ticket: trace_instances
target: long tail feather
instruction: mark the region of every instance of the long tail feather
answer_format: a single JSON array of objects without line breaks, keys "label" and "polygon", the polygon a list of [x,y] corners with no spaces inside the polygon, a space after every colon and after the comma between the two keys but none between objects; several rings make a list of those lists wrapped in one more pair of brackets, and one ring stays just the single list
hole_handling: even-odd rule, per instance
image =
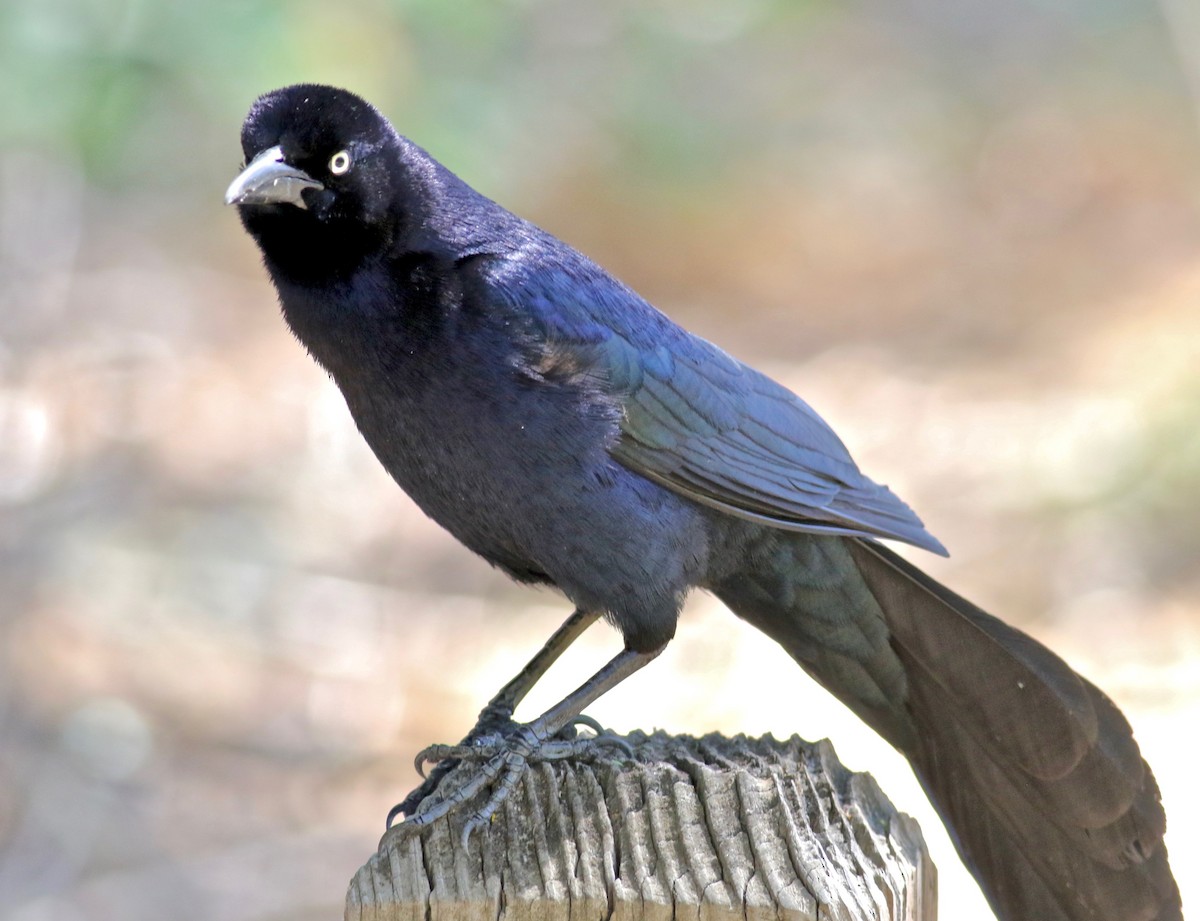
[{"label": "long tail feather", "polygon": [[[834,541],[791,536],[767,539],[752,566],[714,588],[733,610],[780,642],[796,660],[905,754],[950,831],[962,858],[978,880],[998,917],[1006,921],[1181,921],[1181,902],[1164,847],[1165,817],[1156,783],[1121,712],[1103,693],[1041,644],[958,596],[886,548],[866,540]],[[899,685],[893,676],[897,662],[903,678]],[[881,625],[887,640],[878,644]]]}]

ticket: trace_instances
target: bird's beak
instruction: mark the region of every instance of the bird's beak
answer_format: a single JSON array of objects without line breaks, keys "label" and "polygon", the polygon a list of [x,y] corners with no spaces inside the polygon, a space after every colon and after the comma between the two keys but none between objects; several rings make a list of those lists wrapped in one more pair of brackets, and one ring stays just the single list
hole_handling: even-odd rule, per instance
[{"label": "bird's beak", "polygon": [[225,195],[225,204],[253,205],[268,204],[291,204],[303,209],[307,208],[301,194],[306,189],[323,189],[323,185],[301,170],[285,162],[281,147],[275,146],[257,155],[235,179],[228,188]]}]

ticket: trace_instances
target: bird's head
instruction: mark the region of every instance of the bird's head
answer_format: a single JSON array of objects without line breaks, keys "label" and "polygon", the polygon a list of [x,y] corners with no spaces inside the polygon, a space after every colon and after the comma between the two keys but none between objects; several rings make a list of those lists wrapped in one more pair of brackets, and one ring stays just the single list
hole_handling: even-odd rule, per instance
[{"label": "bird's head", "polygon": [[225,201],[238,207],[244,225],[260,245],[269,266],[297,279],[312,275],[336,277],[392,246],[407,227],[421,221],[420,177],[412,175],[408,145],[373,106],[348,91],[326,86],[301,84],[266,93],[253,104],[242,128],[241,141],[246,164],[227,190]]}]

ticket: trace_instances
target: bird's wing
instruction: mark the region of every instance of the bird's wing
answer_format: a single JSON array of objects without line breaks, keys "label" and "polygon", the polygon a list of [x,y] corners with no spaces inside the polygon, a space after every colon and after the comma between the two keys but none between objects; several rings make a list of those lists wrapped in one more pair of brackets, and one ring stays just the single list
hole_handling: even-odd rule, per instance
[{"label": "bird's wing", "polygon": [[589,264],[593,271],[525,273],[511,294],[535,320],[541,359],[551,367],[584,368],[621,407],[620,436],[609,450],[615,459],[630,469],[696,501],[729,514],[779,528],[810,532],[894,538],[945,555],[945,549],[925,528],[914,512],[892,492],[861,474],[841,440],[809,405],[785,388],[702,339],[684,331],[619,282]]},{"label": "bird's wing", "polygon": [[859,471],[841,441],[807,404],[778,384],[703,341],[692,339],[687,350],[664,353],[637,366],[637,385],[626,392],[620,438],[611,453],[624,465],[704,504],[732,514],[782,528],[820,532],[892,537],[938,552],[945,552],[910,508],[886,488],[871,481]]}]

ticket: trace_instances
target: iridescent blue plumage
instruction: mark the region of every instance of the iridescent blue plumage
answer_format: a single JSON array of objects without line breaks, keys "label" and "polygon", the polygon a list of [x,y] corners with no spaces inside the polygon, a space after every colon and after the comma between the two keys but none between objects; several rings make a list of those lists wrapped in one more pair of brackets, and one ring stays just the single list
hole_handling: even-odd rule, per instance
[{"label": "iridescent blue plumage", "polygon": [[621,406],[621,436],[611,448],[614,457],[634,471],[709,507],[766,525],[804,532],[894,538],[944,555],[945,549],[924,527],[913,511],[889,490],[864,476],[837,435],[807,403],[785,388],[710,343],[681,329],[631,290],[570,248],[531,232],[526,244],[488,274],[493,296],[530,315],[546,358],[586,370]]}]

